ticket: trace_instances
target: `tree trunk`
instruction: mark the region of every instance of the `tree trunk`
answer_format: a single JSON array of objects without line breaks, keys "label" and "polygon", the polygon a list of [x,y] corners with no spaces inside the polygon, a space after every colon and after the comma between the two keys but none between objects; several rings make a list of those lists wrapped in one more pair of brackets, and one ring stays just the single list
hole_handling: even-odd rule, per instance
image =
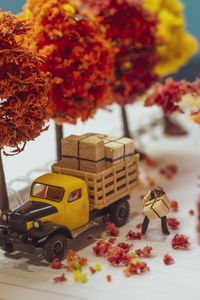
[{"label": "tree trunk", "polygon": [[56,135],[56,144],[57,154],[56,152],[57,156],[57,161],[61,160],[62,156],[61,153],[61,140],[63,137],[63,125],[59,125],[55,123]]},{"label": "tree trunk", "polygon": [[182,124],[179,124],[177,120],[173,121],[170,117],[166,117],[165,115],[164,120],[164,133],[169,136],[180,136],[187,135],[187,131],[180,125]]},{"label": "tree trunk", "polygon": [[3,164],[1,154],[1,150],[0,153],[0,209],[3,213],[3,211],[9,209],[9,204],[7,190],[6,186],[5,177],[3,166]]},{"label": "tree trunk", "polygon": [[121,106],[121,112],[122,116],[123,126],[124,136],[130,138],[131,138],[131,137],[128,124],[128,120],[125,107],[124,105],[122,108]]},{"label": "tree trunk", "polygon": [[[129,126],[128,124],[128,120],[125,107],[124,105],[122,108],[121,106],[121,112],[122,116],[123,126],[124,136],[130,138],[134,138],[134,136],[130,134]],[[140,159],[142,159],[146,158],[146,154],[140,150],[136,148],[135,151],[140,154]]]}]

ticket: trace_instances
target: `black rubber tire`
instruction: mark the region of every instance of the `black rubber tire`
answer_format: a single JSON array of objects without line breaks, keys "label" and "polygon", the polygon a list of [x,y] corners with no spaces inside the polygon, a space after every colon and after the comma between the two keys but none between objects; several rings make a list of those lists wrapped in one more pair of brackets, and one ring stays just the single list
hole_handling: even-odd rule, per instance
[{"label": "black rubber tire", "polygon": [[124,225],[127,221],[129,216],[130,208],[129,204],[127,200],[128,199],[122,199],[113,204],[112,205],[110,208],[110,222],[115,224],[118,227],[120,227]]},{"label": "black rubber tire", "polygon": [[46,261],[51,262],[55,259],[57,258],[60,261],[62,261],[65,257],[67,254],[68,246],[68,242],[66,236],[62,234],[58,233],[52,237],[48,238],[45,243],[43,249],[43,255],[46,260]]}]

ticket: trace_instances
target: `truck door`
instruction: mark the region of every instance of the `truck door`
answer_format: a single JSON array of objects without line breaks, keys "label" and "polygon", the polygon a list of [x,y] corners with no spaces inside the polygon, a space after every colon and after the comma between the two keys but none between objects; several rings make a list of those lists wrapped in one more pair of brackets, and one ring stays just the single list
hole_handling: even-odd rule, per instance
[{"label": "truck door", "polygon": [[89,221],[89,205],[88,201],[87,194],[84,188],[79,186],[80,187],[74,188],[72,189],[68,196],[66,200],[67,200],[65,213],[66,219],[66,224],[68,228],[72,230],[81,226],[88,223]]}]

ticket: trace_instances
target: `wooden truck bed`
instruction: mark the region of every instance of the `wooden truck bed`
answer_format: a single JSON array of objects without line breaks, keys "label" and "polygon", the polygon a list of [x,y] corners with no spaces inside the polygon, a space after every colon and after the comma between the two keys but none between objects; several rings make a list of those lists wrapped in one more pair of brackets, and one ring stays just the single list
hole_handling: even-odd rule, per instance
[{"label": "wooden truck bed", "polygon": [[86,182],[88,189],[88,194],[90,206],[91,209],[101,209],[111,204],[117,200],[123,197],[131,192],[138,183],[139,179],[138,162],[139,164],[139,155],[135,154],[116,164],[98,174],[85,172],[83,171],[71,169],[62,166],[62,161],[56,163],[52,165],[52,173],[58,173],[65,174],[77,177],[82,179]]}]

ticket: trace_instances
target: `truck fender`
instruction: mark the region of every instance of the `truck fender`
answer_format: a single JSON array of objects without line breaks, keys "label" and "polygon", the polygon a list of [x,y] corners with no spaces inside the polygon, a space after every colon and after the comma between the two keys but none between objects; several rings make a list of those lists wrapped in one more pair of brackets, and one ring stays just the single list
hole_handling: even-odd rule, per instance
[{"label": "truck fender", "polygon": [[37,239],[38,240],[43,239],[43,238],[52,236],[56,233],[61,233],[67,237],[68,238],[73,239],[72,234],[69,228],[63,225],[60,225],[49,222],[44,222],[41,226],[41,228],[39,229],[34,228],[34,227],[30,229],[29,233],[29,237],[30,236]]}]

